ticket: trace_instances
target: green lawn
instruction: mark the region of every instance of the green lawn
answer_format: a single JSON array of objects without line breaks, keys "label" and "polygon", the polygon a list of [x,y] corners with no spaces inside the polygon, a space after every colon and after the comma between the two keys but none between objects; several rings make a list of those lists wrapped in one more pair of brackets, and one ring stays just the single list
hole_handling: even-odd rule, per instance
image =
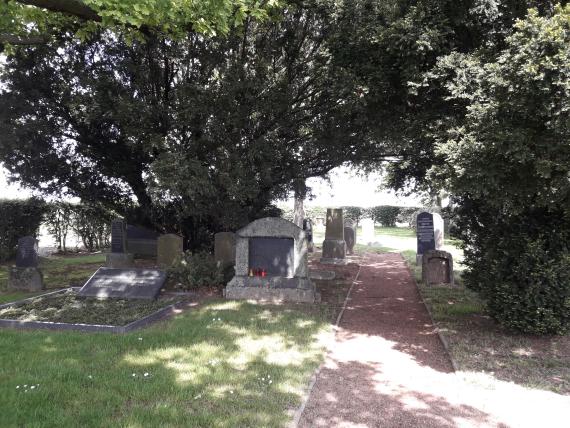
[{"label": "green lawn", "polygon": [[[74,256],[54,256],[47,258],[41,258],[40,263],[40,267],[44,275],[44,281],[47,289],[74,286],[81,286],[97,269],[105,264],[105,254],[90,254],[92,255]],[[12,263],[4,263],[0,268],[0,290],[6,290],[8,278],[8,266]],[[0,299],[4,298],[0,293]]]},{"label": "green lawn", "polygon": [[331,325],[316,311],[309,314],[298,307],[281,307],[217,300],[178,315],[173,319],[140,332],[124,335],[91,333],[0,330],[0,397],[3,427],[75,426],[88,427],[113,426],[145,427],[150,426],[221,427],[256,426],[271,427],[284,426],[290,419],[290,411],[298,406],[301,394],[314,370],[323,358],[323,348],[317,338],[325,335]]}]

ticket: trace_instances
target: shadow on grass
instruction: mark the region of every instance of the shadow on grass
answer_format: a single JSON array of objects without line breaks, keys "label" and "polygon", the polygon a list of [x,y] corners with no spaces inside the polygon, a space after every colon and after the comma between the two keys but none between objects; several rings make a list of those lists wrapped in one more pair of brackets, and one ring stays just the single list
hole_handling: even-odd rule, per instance
[{"label": "shadow on grass", "polygon": [[[317,316],[306,314],[293,308],[249,304],[245,302],[213,301],[197,309],[177,315],[173,320],[160,323],[145,331],[122,335],[0,330],[1,379],[0,394],[4,406],[3,419],[4,426],[200,426],[223,427],[246,426],[284,426],[289,418],[289,411],[299,405],[300,395],[310,375],[322,358],[322,347],[316,339],[326,330],[328,324]],[[33,391],[28,387],[38,385]]]}]

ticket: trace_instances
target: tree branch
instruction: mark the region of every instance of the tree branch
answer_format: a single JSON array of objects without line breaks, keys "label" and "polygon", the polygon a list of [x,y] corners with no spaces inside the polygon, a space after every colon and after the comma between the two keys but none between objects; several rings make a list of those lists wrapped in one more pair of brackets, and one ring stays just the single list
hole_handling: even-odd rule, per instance
[{"label": "tree branch", "polygon": [[15,0],[19,3],[27,5],[34,6],[55,12],[58,12],[77,17],[85,20],[92,21],[101,22],[102,20],[101,16],[94,10],[79,0]]},{"label": "tree branch", "polygon": [[46,43],[50,40],[48,35],[41,35],[21,36],[9,34],[5,34],[1,33],[0,36],[0,45],[4,44],[19,45],[32,45]]}]

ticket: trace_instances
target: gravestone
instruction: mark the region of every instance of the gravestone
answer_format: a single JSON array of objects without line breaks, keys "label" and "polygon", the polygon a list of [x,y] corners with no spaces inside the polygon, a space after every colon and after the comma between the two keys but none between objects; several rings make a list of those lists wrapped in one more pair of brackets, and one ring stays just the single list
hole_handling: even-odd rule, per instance
[{"label": "gravestone", "polygon": [[126,236],[126,222],[121,219],[117,219],[112,221],[111,226],[111,253],[127,253]]},{"label": "gravestone", "polygon": [[305,233],[307,240],[308,250],[310,254],[314,251],[313,236],[313,227],[311,219],[304,219],[303,222],[303,229]]},{"label": "gravestone", "polygon": [[81,297],[113,298],[124,299],[142,299],[151,300],[157,298],[166,280],[166,273],[162,271],[154,269],[118,269],[103,267],[98,269],[95,273],[85,284],[77,294]]},{"label": "gravestone", "polygon": [[270,217],[257,220],[236,232],[235,275],[224,290],[224,297],[231,299],[252,299],[274,301],[317,302],[320,298],[308,276],[308,253],[306,236],[304,231],[293,223],[283,219]]},{"label": "gravestone", "polygon": [[442,249],[444,245],[444,221],[440,214],[434,213],[433,214],[434,235],[435,245],[435,249],[438,250]]},{"label": "gravestone", "polygon": [[327,209],[325,238],[323,245],[321,263],[330,264],[345,264],[346,246],[344,235],[343,209]]},{"label": "gravestone", "polygon": [[422,261],[422,279],[426,285],[435,284],[449,284],[454,285],[453,264],[453,259],[451,254],[447,252],[438,250],[428,250],[423,254]]},{"label": "gravestone", "polygon": [[344,229],[344,236],[346,244],[347,253],[352,255],[354,252],[354,248],[356,241],[356,233],[354,228],[349,226],[345,226]]},{"label": "gravestone", "polygon": [[235,233],[231,232],[217,232],[214,237],[214,254],[215,260],[220,266],[224,267],[233,266],[235,263],[236,240]]},{"label": "gravestone", "polygon": [[31,291],[39,291],[45,289],[43,281],[43,275],[41,271],[38,267],[39,258],[38,257],[38,242],[33,236],[28,236],[19,238],[16,255],[16,266],[11,266],[9,270],[8,288],[12,290]]},{"label": "gravestone", "polygon": [[180,236],[173,234],[165,234],[158,237],[157,242],[157,265],[163,267],[170,267],[183,253],[183,240]]},{"label": "gravestone", "polygon": [[361,221],[362,227],[362,242],[367,245],[372,245],[375,241],[375,231],[374,222],[372,219],[366,218]]},{"label": "gravestone", "polygon": [[433,215],[428,212],[422,212],[418,214],[416,221],[417,247],[417,254],[416,263],[420,264],[422,255],[430,250],[435,250],[435,243],[434,226]]},{"label": "gravestone", "polygon": [[34,267],[34,268],[38,266],[38,241],[34,237],[30,236],[26,236],[19,239],[18,240],[16,258],[16,266],[21,268]]},{"label": "gravestone", "polygon": [[110,268],[127,268],[132,266],[134,261],[134,255],[127,251],[127,241],[126,222],[122,219],[114,219],[111,224],[111,253],[106,253],[106,266]]},{"label": "gravestone", "polygon": [[126,225],[126,243],[128,252],[133,254],[134,256],[151,258],[155,258],[157,255],[157,240],[160,234],[152,230],[142,227],[131,225]]}]

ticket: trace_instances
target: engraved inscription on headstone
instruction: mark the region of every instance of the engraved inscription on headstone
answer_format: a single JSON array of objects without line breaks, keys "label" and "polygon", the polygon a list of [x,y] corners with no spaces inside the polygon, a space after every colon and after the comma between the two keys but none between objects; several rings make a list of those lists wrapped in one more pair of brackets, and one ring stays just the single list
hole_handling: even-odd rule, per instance
[{"label": "engraved inscription on headstone", "polygon": [[111,253],[123,253],[127,251],[126,246],[126,225],[124,220],[118,219],[112,221],[111,226]]},{"label": "engraved inscription on headstone", "polygon": [[417,236],[417,254],[422,255],[428,251],[435,249],[435,242],[434,229],[433,214],[426,212],[420,212],[417,217],[417,226],[416,230]]},{"label": "engraved inscription on headstone", "polygon": [[88,280],[78,293],[79,296],[86,297],[112,298],[129,299],[156,299],[166,280],[166,273],[162,271],[153,269],[116,269],[103,267],[98,269],[94,275]]},{"label": "engraved inscription on headstone", "polygon": [[18,242],[16,258],[16,267],[38,267],[38,242],[34,237],[30,236],[19,238]]},{"label": "engraved inscription on headstone", "polygon": [[255,237],[249,238],[249,269],[261,269],[265,271],[267,276],[294,277],[294,238]]}]

